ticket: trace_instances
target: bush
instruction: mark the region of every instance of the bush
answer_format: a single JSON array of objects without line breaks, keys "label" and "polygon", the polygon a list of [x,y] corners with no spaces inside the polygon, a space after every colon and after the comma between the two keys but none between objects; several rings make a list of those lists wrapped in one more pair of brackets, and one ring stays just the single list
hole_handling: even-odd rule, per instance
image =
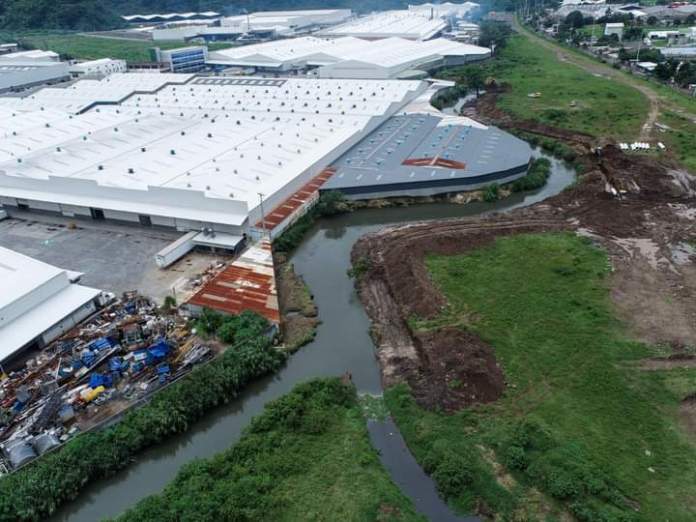
[{"label": "bush", "polygon": [[473,482],[473,474],[471,470],[471,465],[461,454],[450,452],[443,457],[437,465],[433,477],[437,484],[438,488],[446,498],[455,497],[461,495],[464,489]]},{"label": "bush", "polygon": [[485,188],[483,197],[484,201],[490,203],[494,202],[498,200],[500,196],[499,191],[499,186],[497,183],[493,183]]},{"label": "bush", "polygon": [[546,158],[536,158],[532,163],[528,171],[527,175],[515,181],[511,185],[512,192],[519,192],[538,189],[545,185],[550,175],[551,169],[551,162]]},{"label": "bush", "polygon": [[[41,458],[19,471],[0,479],[0,521],[35,521],[49,516],[61,504],[76,497],[85,486],[99,479],[112,475],[129,464],[139,452],[164,440],[172,435],[186,431],[192,423],[199,419],[211,409],[234,398],[241,389],[254,379],[276,371],[285,360],[285,356],[273,347],[270,337],[250,335],[249,323],[260,323],[258,316],[253,318],[248,315],[240,321],[241,326],[234,339],[243,339],[242,345],[228,350],[209,363],[193,370],[189,375],[154,395],[149,403],[126,414],[120,422],[104,430],[86,433],[75,438],[59,450]],[[215,322],[219,318],[209,315]]]}]

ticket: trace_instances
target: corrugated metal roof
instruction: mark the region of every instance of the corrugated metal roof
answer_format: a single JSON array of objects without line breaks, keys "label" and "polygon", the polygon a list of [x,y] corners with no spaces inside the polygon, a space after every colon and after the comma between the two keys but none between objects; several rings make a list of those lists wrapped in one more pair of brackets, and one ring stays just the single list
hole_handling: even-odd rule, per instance
[{"label": "corrugated metal roof", "polygon": [[189,300],[188,304],[211,309],[230,314],[238,314],[245,310],[249,310],[257,313],[276,324],[280,321],[274,269],[270,242],[265,240],[248,248],[238,259],[209,281]]}]

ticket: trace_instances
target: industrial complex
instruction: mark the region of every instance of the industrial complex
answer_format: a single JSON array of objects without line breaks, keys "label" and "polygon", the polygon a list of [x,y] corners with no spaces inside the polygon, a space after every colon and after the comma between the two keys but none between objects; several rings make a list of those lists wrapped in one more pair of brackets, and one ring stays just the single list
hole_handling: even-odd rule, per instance
[{"label": "industrial complex", "polygon": [[[478,189],[493,183],[506,183],[526,175],[533,152],[526,143],[501,130],[455,114],[447,115],[431,107],[432,96],[454,84],[431,79],[431,71],[490,58],[491,50],[475,45],[476,28],[458,24],[477,4],[422,5],[360,17],[345,9],[256,13],[226,17],[214,12],[126,16],[130,33],[152,39],[151,68],[137,68],[124,60],[108,58],[83,62],[62,61],[56,52],[7,47],[0,56],[0,218],[38,216],[67,232],[79,229],[120,230],[157,241],[143,257],[153,264],[154,279],[178,271],[186,275],[162,278],[161,304],[127,288],[96,284],[109,292],[77,284],[82,275],[0,247],[0,337],[0,393],[11,414],[0,426],[0,473],[15,470],[78,434],[108,422],[223,351],[222,346],[199,338],[189,319],[210,310],[226,314],[255,313],[268,320],[268,336],[283,327],[284,315],[279,304],[272,241],[310,210],[324,192],[340,192],[347,200],[426,196]],[[201,40],[231,37],[238,45],[209,51]],[[181,38],[181,47],[160,49],[155,42],[161,38]],[[195,256],[206,259],[207,265],[188,263]],[[191,250],[204,250],[180,262]]]},{"label": "industrial complex", "polygon": [[428,193],[453,191],[523,175],[531,155],[530,147],[513,137],[467,119],[418,116],[435,89],[427,81],[233,77],[218,77],[177,74],[116,74],[100,81],[82,80],[66,88],[48,88],[24,98],[0,98],[0,200],[5,207],[55,212],[62,215],[116,220],[168,227],[187,232],[208,229],[234,237],[233,250],[245,235],[259,235],[255,224],[279,205],[330,166],[341,170],[323,187],[374,195],[382,185],[386,195],[392,195],[396,187],[420,185],[427,176]]}]

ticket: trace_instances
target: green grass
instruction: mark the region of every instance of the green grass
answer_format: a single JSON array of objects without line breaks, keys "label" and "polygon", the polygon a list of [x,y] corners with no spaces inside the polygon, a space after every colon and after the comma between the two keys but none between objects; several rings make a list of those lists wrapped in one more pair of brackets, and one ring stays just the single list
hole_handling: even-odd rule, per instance
[{"label": "green grass", "polygon": [[[96,37],[73,33],[40,32],[26,33],[5,33],[0,33],[0,41],[16,41],[34,48],[54,51],[67,58],[89,60],[104,58],[123,59],[133,63],[150,61],[149,50],[154,47],[159,47],[163,49],[170,49],[189,45],[181,41],[143,41]],[[230,47],[230,44],[209,44],[209,50],[215,50]]]},{"label": "green grass", "polygon": [[298,385],[288,394],[268,404],[261,415],[253,420],[238,443],[226,451],[210,459],[197,461],[183,467],[173,482],[166,487],[162,494],[146,498],[118,519],[124,521],[194,521],[199,522],[228,520],[289,521],[425,521],[414,510],[409,500],[403,496],[381,465],[378,455],[369,442],[365,419],[353,387],[344,386],[338,379],[324,379]]},{"label": "green grass", "polygon": [[[509,237],[466,255],[428,258],[426,262],[434,280],[449,300],[448,318],[465,317],[472,329],[493,346],[509,385],[503,398],[496,403],[448,416],[418,408],[405,387],[389,390],[385,401],[418,459],[435,473],[446,459],[439,447],[464,455],[481,477],[449,495],[455,505],[467,510],[479,499],[505,515],[533,510],[532,516],[568,510],[581,520],[659,520],[684,521],[696,519],[696,455],[693,445],[677,423],[678,402],[696,381],[696,374],[685,370],[679,374],[641,371],[632,363],[653,353],[649,347],[626,339],[620,324],[613,318],[606,278],[609,268],[606,254],[574,234],[552,233]],[[505,487],[495,480],[490,458],[485,458],[486,449],[493,450],[497,461],[513,474],[515,485]],[[544,492],[542,501],[534,492]],[[641,509],[633,512],[634,501]]]},{"label": "green grass", "polygon": [[[588,74],[572,64],[560,62],[552,52],[523,36],[513,36],[496,59],[483,66],[487,75],[510,85],[510,91],[503,94],[497,103],[500,108],[520,118],[536,120],[554,126],[588,133],[594,136],[610,136],[621,139],[637,136],[647,114],[648,102],[641,93],[627,86]],[[457,69],[448,72],[448,76],[457,77]],[[539,98],[529,98],[529,93],[540,93]]]},{"label": "green grass", "polygon": [[658,121],[670,128],[666,132],[656,134],[659,139],[670,149],[681,163],[690,171],[696,173],[696,124],[687,118],[676,113],[664,111]]}]

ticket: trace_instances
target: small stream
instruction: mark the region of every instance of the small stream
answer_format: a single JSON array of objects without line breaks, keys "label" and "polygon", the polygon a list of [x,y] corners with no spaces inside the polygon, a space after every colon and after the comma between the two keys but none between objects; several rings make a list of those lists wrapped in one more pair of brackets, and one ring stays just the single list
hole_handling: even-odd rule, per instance
[{"label": "small stream", "polygon": [[[505,211],[535,203],[558,193],[575,180],[574,172],[558,160],[550,158],[553,165],[552,174],[546,186],[537,191],[513,195],[501,202],[460,205],[440,203],[381,209],[367,209],[318,221],[291,258],[297,273],[303,277],[313,293],[322,320],[314,341],[297,352],[278,373],[253,383],[236,400],[212,412],[188,431],[140,454],[136,462],[114,477],[98,481],[88,486],[75,501],[65,506],[50,520],[88,522],[117,516],[146,496],[160,492],[174,477],[182,465],[196,458],[206,458],[227,449],[237,441],[252,417],[260,413],[266,403],[290,391],[295,384],[316,377],[337,376],[349,371],[360,393],[381,394],[380,374],[369,333],[369,321],[347,274],[352,246],[359,237],[386,225],[419,220],[474,216],[495,211]],[[388,420],[368,423],[371,439],[376,448],[380,449],[382,462],[405,494],[409,496],[420,511],[433,520],[477,520],[469,517],[456,517],[437,495],[432,481],[417,464],[406,448],[396,426]]]}]

